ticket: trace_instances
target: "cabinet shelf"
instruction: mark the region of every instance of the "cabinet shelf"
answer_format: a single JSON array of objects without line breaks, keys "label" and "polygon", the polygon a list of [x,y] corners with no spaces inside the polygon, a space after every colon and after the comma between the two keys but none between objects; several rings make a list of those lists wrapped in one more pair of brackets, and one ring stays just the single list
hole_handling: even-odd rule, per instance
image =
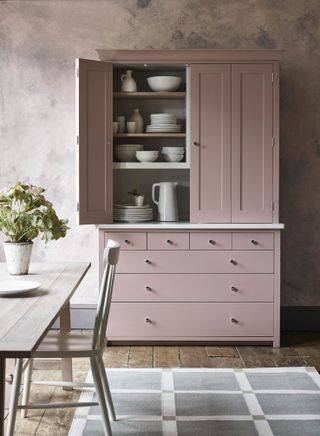
[{"label": "cabinet shelf", "polygon": [[114,98],[121,99],[184,99],[186,95],[186,92],[135,92],[131,93],[119,92],[114,92],[113,94]]},{"label": "cabinet shelf", "polygon": [[114,135],[114,138],[137,138],[141,137],[146,138],[184,138],[186,137],[186,133],[120,133],[122,134],[118,134]]},{"label": "cabinet shelf", "polygon": [[116,169],[186,169],[190,168],[190,167],[189,163],[185,162],[114,162],[113,164],[113,168]]}]

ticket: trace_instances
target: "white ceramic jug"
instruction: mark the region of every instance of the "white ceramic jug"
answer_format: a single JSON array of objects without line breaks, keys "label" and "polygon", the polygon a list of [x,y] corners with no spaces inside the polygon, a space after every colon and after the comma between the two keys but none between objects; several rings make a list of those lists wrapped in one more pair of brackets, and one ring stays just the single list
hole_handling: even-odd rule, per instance
[{"label": "white ceramic jug", "polygon": [[121,87],[121,91],[124,92],[135,92],[137,91],[137,87],[136,82],[132,76],[132,70],[127,70],[126,73],[121,76],[121,83],[122,81]]},{"label": "white ceramic jug", "polygon": [[[176,188],[179,184],[176,182],[163,182],[159,183],[152,184],[152,199],[154,203],[158,206],[158,221],[166,221],[171,222],[179,220],[177,203]],[[159,187],[159,197],[158,202],[155,198],[155,191],[156,187]]]}]

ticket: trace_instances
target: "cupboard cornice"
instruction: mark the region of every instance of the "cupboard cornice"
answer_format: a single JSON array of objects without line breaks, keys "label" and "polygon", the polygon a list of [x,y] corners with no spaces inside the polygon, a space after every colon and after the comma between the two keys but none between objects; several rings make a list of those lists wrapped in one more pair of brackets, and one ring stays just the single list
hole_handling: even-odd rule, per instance
[{"label": "cupboard cornice", "polygon": [[279,62],[282,58],[284,50],[267,49],[263,50],[228,50],[206,49],[185,49],[173,50],[169,49],[157,50],[114,50],[96,49],[100,60],[103,61],[109,61],[115,63],[131,62],[144,63],[162,63],[166,62],[171,63],[199,63],[226,62],[230,63],[239,62]]}]

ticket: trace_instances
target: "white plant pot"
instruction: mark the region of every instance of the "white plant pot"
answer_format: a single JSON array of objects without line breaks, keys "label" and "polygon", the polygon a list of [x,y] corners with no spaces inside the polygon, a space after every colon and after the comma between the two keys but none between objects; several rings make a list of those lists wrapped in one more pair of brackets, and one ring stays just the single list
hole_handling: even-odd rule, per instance
[{"label": "white plant pot", "polygon": [[6,260],[7,267],[8,271],[11,275],[23,275],[28,274],[29,267],[31,255],[33,244],[32,242],[24,242],[18,243],[4,242],[4,249]]},{"label": "white plant pot", "polygon": [[143,206],[144,200],[144,195],[140,195],[142,196],[134,196],[134,201],[136,206],[141,206],[139,207]]}]

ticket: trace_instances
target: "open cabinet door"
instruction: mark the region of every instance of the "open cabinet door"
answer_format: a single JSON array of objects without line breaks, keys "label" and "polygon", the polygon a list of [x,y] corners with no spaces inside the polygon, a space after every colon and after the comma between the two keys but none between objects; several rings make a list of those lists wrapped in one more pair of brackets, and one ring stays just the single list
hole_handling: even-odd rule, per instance
[{"label": "open cabinet door", "polygon": [[79,224],[103,224],[112,222],[113,186],[113,179],[112,122],[113,81],[112,76],[113,67],[111,63],[79,59],[76,62],[77,100],[76,104],[77,108],[76,120],[77,124],[78,160],[77,164],[79,173],[78,198]]}]

